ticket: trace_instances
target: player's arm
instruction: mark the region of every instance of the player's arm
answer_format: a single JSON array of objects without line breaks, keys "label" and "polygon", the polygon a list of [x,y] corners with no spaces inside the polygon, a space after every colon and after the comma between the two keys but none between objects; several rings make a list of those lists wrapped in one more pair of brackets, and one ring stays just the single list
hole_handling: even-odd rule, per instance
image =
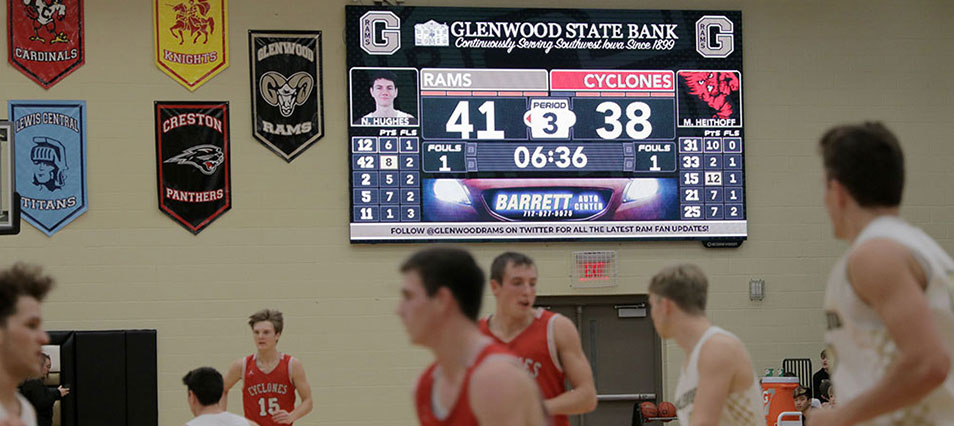
[{"label": "player's arm", "polygon": [[[302,363],[294,357],[291,362],[292,376],[292,383],[295,387],[301,402],[291,413],[287,413],[288,423],[295,422],[311,412],[313,408],[312,391],[306,376],[305,370]],[[285,413],[282,409],[273,416],[273,420],[281,423],[285,416],[279,416],[280,413]]]},{"label": "player's arm", "polygon": [[872,239],[859,246],[849,258],[847,271],[854,290],[860,298],[877,312],[898,349],[897,357],[879,382],[852,400],[840,403],[833,410],[818,410],[809,419],[809,425],[844,424],[855,424],[901,408],[919,401],[944,381],[949,373],[951,356],[941,342],[941,336],[930,309],[924,287],[926,280],[925,273],[905,247],[887,239]]},{"label": "player's arm", "polygon": [[705,342],[700,350],[698,362],[699,381],[694,401],[694,406],[689,422],[690,426],[702,426],[717,425],[729,394],[732,390],[733,380],[738,373],[740,361],[748,358],[734,340],[722,335],[716,335]]},{"label": "player's arm", "polygon": [[562,394],[544,401],[548,413],[552,415],[560,414],[564,415],[581,414],[593,411],[597,405],[596,391],[591,367],[583,350],[579,334],[574,324],[566,317],[559,315],[554,318],[554,335],[558,356],[567,378],[573,388]]},{"label": "player's arm", "polygon": [[488,359],[473,372],[468,389],[471,407],[480,426],[544,426],[547,421],[536,383],[523,368],[515,364],[508,356],[504,355],[497,359]]},{"label": "player's arm", "polygon": [[242,378],[243,359],[238,359],[231,364],[223,379],[224,380],[223,393],[220,403],[222,409],[227,411],[228,395],[229,390]]}]

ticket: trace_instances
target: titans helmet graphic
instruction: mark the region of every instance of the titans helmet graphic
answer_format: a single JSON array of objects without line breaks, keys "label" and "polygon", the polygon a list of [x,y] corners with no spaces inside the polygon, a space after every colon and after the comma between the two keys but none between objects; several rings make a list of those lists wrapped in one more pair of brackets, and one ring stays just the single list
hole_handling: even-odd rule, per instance
[{"label": "titans helmet graphic", "polygon": [[199,145],[188,148],[181,153],[164,161],[164,163],[186,164],[194,166],[205,175],[212,175],[223,162],[224,158],[223,150],[219,146],[204,144],[206,145]]},{"label": "titans helmet graphic", "polygon": [[34,137],[32,141],[36,144],[31,149],[31,159],[35,167],[34,169],[33,184],[39,187],[43,187],[50,191],[56,191],[64,186],[66,178],[66,171],[68,168],[66,157],[66,150],[62,143],[55,139],[47,137]]}]

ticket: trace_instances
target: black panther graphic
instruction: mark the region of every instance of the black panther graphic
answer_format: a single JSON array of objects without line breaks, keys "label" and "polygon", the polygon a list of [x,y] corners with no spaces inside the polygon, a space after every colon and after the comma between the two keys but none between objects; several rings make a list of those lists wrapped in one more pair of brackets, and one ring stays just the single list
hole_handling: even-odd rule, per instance
[{"label": "black panther graphic", "polygon": [[205,144],[203,145],[198,145],[188,148],[181,153],[164,161],[164,163],[187,164],[194,166],[206,175],[212,175],[223,162],[224,158],[223,150],[219,147],[214,145]]}]

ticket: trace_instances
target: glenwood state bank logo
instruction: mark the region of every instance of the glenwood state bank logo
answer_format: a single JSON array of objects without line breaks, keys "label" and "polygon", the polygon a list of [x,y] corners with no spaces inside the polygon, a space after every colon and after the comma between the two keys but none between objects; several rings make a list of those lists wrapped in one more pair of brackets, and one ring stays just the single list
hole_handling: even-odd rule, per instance
[{"label": "glenwood state bank logo", "polygon": [[424,23],[415,24],[415,46],[449,46],[449,29],[448,25],[439,23],[433,20],[430,20]]},{"label": "glenwood state bank logo", "polygon": [[[401,48],[400,18],[393,13],[388,11],[369,11],[362,16],[359,21],[359,27],[360,47],[369,54],[374,55],[391,55]],[[383,27],[379,34],[377,30],[379,26]]]}]

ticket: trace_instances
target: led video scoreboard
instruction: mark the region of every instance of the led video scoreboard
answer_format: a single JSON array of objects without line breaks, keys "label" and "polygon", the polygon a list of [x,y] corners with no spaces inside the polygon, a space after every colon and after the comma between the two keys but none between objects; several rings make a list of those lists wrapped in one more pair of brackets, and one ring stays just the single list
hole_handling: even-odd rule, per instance
[{"label": "led video scoreboard", "polygon": [[738,242],[747,236],[744,177],[741,12],[735,11],[530,9],[350,6],[346,7],[351,221],[351,242],[425,241],[691,239]]}]

